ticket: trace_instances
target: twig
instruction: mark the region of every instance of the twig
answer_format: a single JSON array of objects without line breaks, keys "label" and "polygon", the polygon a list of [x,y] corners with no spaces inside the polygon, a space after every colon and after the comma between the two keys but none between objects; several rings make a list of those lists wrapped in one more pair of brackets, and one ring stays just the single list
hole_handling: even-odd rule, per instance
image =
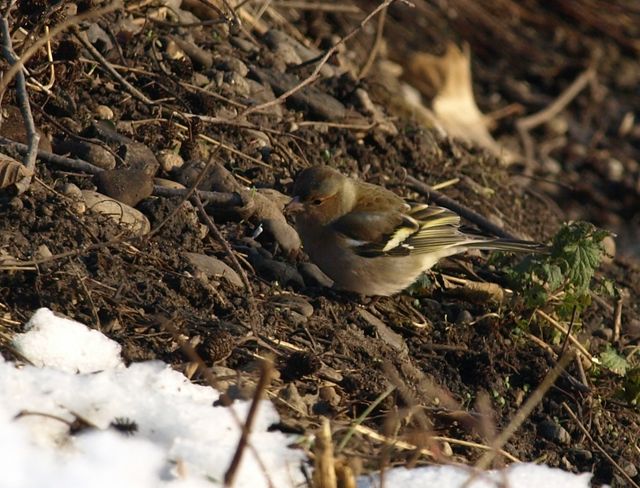
[{"label": "twig", "polygon": [[[193,197],[202,218],[205,223],[217,240],[221,243],[243,281],[248,293],[248,299],[254,319],[258,319],[259,315],[253,293],[253,289],[245,271],[240,264],[232,249],[228,242],[216,226],[211,217],[206,211],[197,192]],[[256,324],[252,322],[251,326],[257,337],[257,334]]]},{"label": "twig", "polygon": [[536,113],[520,119],[516,121],[516,127],[522,141],[527,162],[533,161],[533,140],[529,132],[534,128],[550,120],[563,110],[588,84],[591,81],[595,79],[596,71],[594,67],[590,66],[568,87],[560,94],[554,102],[544,109]]},{"label": "twig", "polygon": [[[24,193],[29,188],[35,169],[35,164],[40,136],[36,131],[26,86],[26,82],[23,70],[19,69],[16,76],[16,94],[19,106],[23,119],[26,131],[28,146],[27,152],[24,157],[24,165],[27,171],[26,175],[15,183],[18,194]],[[20,66],[20,61],[13,49],[9,26],[6,17],[0,18],[0,27],[3,39],[2,42],[3,56],[11,66]],[[0,94],[5,93],[0,90]]]},{"label": "twig", "polygon": [[72,31],[77,40],[83,45],[94,59],[97,62],[127,90],[133,97],[146,104],[151,105],[157,104],[158,102],[150,99],[127,81],[111,65],[101,54],[85,37],[79,30],[77,26],[72,26]]},{"label": "twig", "polygon": [[501,238],[514,239],[518,239],[518,237],[502,229],[471,209],[448,197],[412,176],[408,175],[406,178],[406,182],[410,188],[425,196],[437,204],[449,208],[461,216],[477,225],[481,228]]},{"label": "twig", "polygon": [[[362,425],[358,425],[354,427],[356,431],[366,436],[376,440],[381,441],[403,450],[415,450],[426,456],[432,457],[433,453],[426,449],[418,447],[405,441],[390,439],[368,427]],[[474,448],[486,451],[491,450],[492,447],[479,443],[441,436],[432,436],[433,441],[446,442],[450,444],[463,446],[464,447]],[[521,462],[521,460],[504,450],[500,448],[499,453],[506,458],[513,462]]]},{"label": "twig", "polygon": [[595,362],[593,358],[586,348],[565,328],[556,320],[550,316],[540,309],[536,309],[535,313],[544,319],[557,330],[563,334],[567,336],[568,339],[587,360],[592,364]]},{"label": "twig", "polygon": [[596,442],[589,432],[584,426],[579,419],[566,402],[562,402],[562,406],[578,427],[599,452],[600,451],[604,456],[619,472],[630,484],[629,486],[640,488],[640,487],[626,472],[606,451],[598,442]]},{"label": "twig", "polygon": [[333,447],[330,423],[326,417],[323,417],[321,426],[316,435],[314,450],[315,456],[314,462],[313,485],[314,488],[337,488],[338,485],[336,473],[336,466]]},{"label": "twig", "polygon": [[[166,318],[160,318],[160,325],[172,335],[174,339],[192,362],[197,364],[199,372],[202,374],[205,380],[210,387],[220,392],[222,390],[219,386],[218,380],[191,344],[186,340],[182,336],[173,324]],[[251,450],[257,462],[264,474],[270,488],[274,488],[268,473],[266,466],[262,460],[256,448],[247,440],[245,443]],[[246,424],[243,424],[234,408],[228,408],[229,413],[236,426],[244,433]]]},{"label": "twig", "polygon": [[621,334],[622,318],[623,297],[622,296],[617,299],[614,316],[614,323],[612,341],[613,343],[617,343],[620,339]]},{"label": "twig", "polygon": [[381,12],[378,18],[378,22],[376,30],[376,35],[373,47],[370,51],[366,61],[361,70],[358,76],[358,80],[359,79],[365,78],[368,74],[377,56],[382,42],[383,36],[384,26],[386,19],[388,9],[386,6]]},{"label": "twig", "polygon": [[231,462],[224,476],[224,480],[225,486],[233,486],[235,479],[242,457],[243,453],[247,446],[249,436],[251,432],[262,396],[271,381],[273,366],[271,361],[260,361],[260,377],[255,389],[252,400],[246,420],[242,426],[242,432],[235,452]]},{"label": "twig", "polygon": [[81,14],[71,17],[55,26],[48,34],[40,38],[21,54],[21,56],[17,63],[7,70],[0,82],[0,94],[5,92],[9,84],[17,74],[23,67],[26,62],[44,45],[60,33],[74,25],[78,24],[83,21],[106,14],[119,8],[123,5],[120,0],[115,0],[112,4],[105,7],[87,11]]},{"label": "twig", "polygon": [[[396,1],[398,1],[410,6],[414,6],[407,0],[385,0],[362,20],[353,30],[343,37],[330,48],[325,53],[319,60],[318,64],[310,75],[295,86],[285,92],[275,99],[249,108],[237,115],[236,118],[242,118],[252,113],[280,104],[292,95],[313,82],[319,78],[320,71],[339,47],[350,39],[362,29],[377,13],[386,8]],[[308,63],[318,60],[315,58]]]},{"label": "twig", "polygon": [[[488,468],[498,453],[529,416],[566,367],[573,357],[573,353],[571,352],[562,357],[551,371],[550,370],[542,382],[530,396],[524,404],[515,415],[507,427],[495,438],[491,444],[492,451],[486,452],[476,463],[475,467],[483,471]],[[472,478],[464,485],[468,486]]]},{"label": "twig", "polygon": [[[82,159],[64,157],[42,150],[38,150],[37,154],[39,159],[56,164],[66,168],[94,175],[95,175],[105,170]],[[244,205],[241,197],[236,193],[215,192],[199,190],[195,191],[200,197],[217,206],[225,207],[228,206],[240,206]],[[188,193],[189,189],[174,189],[155,185],[153,195],[165,197],[182,197]],[[21,153],[25,153],[28,149],[26,145],[0,136],[0,145],[12,148]]]}]

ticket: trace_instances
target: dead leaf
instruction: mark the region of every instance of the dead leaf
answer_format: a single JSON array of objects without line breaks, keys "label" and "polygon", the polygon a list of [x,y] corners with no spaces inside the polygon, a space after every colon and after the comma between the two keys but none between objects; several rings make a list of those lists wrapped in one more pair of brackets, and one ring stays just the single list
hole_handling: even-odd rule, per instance
[{"label": "dead leaf", "polygon": [[489,150],[508,164],[515,160],[514,155],[499,145],[491,135],[488,128],[489,120],[481,112],[477,106],[473,95],[469,45],[465,45],[463,50],[454,44],[449,44],[444,56],[436,56],[426,53],[418,53],[413,55],[409,61],[407,69],[407,75],[410,80],[426,98],[432,98],[432,107],[436,118],[448,135],[477,144]]},{"label": "dead leaf", "polygon": [[0,189],[6,188],[15,184],[25,177],[33,175],[33,172],[29,170],[20,162],[4,154],[0,154]]}]

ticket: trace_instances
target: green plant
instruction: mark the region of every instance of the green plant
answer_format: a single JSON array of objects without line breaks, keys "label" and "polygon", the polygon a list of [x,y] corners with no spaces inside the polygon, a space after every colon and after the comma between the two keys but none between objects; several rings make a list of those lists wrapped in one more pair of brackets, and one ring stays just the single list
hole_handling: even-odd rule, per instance
[{"label": "green plant", "polygon": [[510,285],[521,295],[527,307],[536,308],[551,304],[560,318],[567,319],[572,315],[574,308],[579,312],[591,303],[590,288],[593,276],[600,263],[604,251],[602,241],[609,233],[585,222],[573,222],[564,225],[554,238],[548,253],[528,256],[517,265],[506,270]]}]

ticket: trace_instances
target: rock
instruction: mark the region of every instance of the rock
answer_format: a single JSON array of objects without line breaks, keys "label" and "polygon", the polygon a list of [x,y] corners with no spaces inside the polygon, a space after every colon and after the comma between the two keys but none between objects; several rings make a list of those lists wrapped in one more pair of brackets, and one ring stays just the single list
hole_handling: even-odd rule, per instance
[{"label": "rock", "polygon": [[[274,29],[272,29],[264,35],[264,42],[287,64],[298,64],[315,58],[322,54],[320,51],[309,48],[294,38],[282,31]],[[328,64],[324,64],[319,72],[324,76],[329,77],[335,76],[336,73],[333,67]]]},{"label": "rock", "polygon": [[89,137],[96,138],[108,143],[113,143],[124,144],[133,142],[130,138],[118,132],[112,122],[107,120],[94,120],[83,135]]},{"label": "rock", "polygon": [[244,284],[239,276],[232,268],[222,261],[212,256],[196,253],[186,252],[185,256],[193,267],[203,272],[207,277],[216,279],[223,278],[228,282],[233,285],[240,288],[244,288]]},{"label": "rock", "polygon": [[604,250],[602,261],[607,264],[612,262],[615,258],[616,254],[616,243],[614,237],[610,235],[604,237],[602,243]]},{"label": "rock", "polygon": [[176,169],[180,168],[184,165],[184,161],[182,157],[178,154],[171,150],[166,149],[160,151],[157,156],[157,159],[159,163],[161,168],[167,173],[168,173]]},{"label": "rock", "polygon": [[149,147],[144,144],[137,142],[127,142],[129,143],[122,144],[119,149],[119,154],[125,162],[128,168],[133,169],[142,170],[152,177],[156,174],[160,166],[160,164]]},{"label": "rock", "polygon": [[186,188],[185,186],[175,181],[163,178],[159,178],[155,177],[154,180],[155,185],[166,188],[177,189],[181,190]]},{"label": "rock", "polygon": [[95,176],[94,180],[100,192],[121,202],[133,207],[137,205],[142,200],[151,196],[153,189],[153,178],[142,170],[128,169],[116,169],[114,170],[104,171]]},{"label": "rock", "polygon": [[276,295],[271,298],[271,303],[279,307],[295,311],[307,318],[313,316],[314,308],[308,301],[301,297],[289,294],[282,294],[280,295]]},{"label": "rock", "polygon": [[[323,120],[327,120],[334,121],[343,119],[347,112],[345,107],[340,101],[317,88],[312,86],[307,86],[291,95],[287,100],[287,104],[292,106],[297,109],[308,111],[311,115]],[[252,69],[259,78],[261,82],[270,84],[275,94],[280,95],[286,92],[299,84],[301,80],[297,76],[286,73],[278,73],[270,70],[255,68]]]},{"label": "rock", "polygon": [[55,150],[58,154],[70,153],[74,156],[84,160],[100,168],[107,170],[115,169],[116,164],[116,160],[114,156],[110,151],[99,145],[90,143],[83,141],[67,140],[56,145]]},{"label": "rock", "polygon": [[571,437],[568,431],[558,424],[552,421],[548,420],[544,420],[538,424],[537,428],[538,434],[548,440],[559,444],[566,445],[570,444],[571,440]]},{"label": "rock", "polygon": [[213,57],[210,51],[201,48],[195,44],[178,36],[171,36],[170,39],[190,58],[192,62],[204,69],[210,69],[213,65]]},{"label": "rock", "polygon": [[150,231],[150,224],[147,218],[139,211],[123,203],[94,191],[86,190],[82,191],[83,198],[88,209],[106,216],[113,220],[118,224],[129,229],[132,232],[139,235],[144,235]]},{"label": "rock", "polygon": [[458,325],[465,325],[470,323],[473,321],[473,317],[471,313],[467,310],[465,309],[461,309],[458,313],[455,319],[455,324]]},{"label": "rock", "polygon": [[[265,84],[262,84],[257,81],[250,79],[246,79],[250,90],[249,95],[252,102],[257,105],[269,102],[275,99],[275,95],[271,87]],[[265,110],[265,111],[278,117],[282,117],[282,109],[279,103]]]},{"label": "rock", "polygon": [[111,120],[114,118],[114,114],[111,108],[107,106],[103,105],[98,105],[95,110],[94,112],[96,116],[98,119],[107,120]]},{"label": "rock", "polygon": [[284,388],[280,390],[279,397],[286,402],[286,404],[291,406],[295,411],[300,413],[306,416],[308,411],[307,405],[303,399],[294,383],[288,383]]},{"label": "rock", "polygon": [[97,22],[90,23],[88,30],[84,31],[83,35],[86,35],[87,40],[99,50],[103,53],[110,51],[114,47],[112,42],[108,34],[99,26]]},{"label": "rock", "polygon": [[[27,136],[23,118],[19,108],[14,106],[6,105],[2,105],[2,109],[0,125],[0,135],[6,138],[23,144],[27,144]],[[38,148],[48,152],[52,152],[52,147],[50,142],[46,135],[36,126],[36,132],[41,136],[38,144]]]},{"label": "rock", "polygon": [[249,249],[249,260],[259,274],[269,280],[277,282],[282,286],[293,285],[297,287],[304,287],[304,280],[297,270],[290,265],[262,255],[257,249]]},{"label": "rock", "polygon": [[249,69],[246,64],[236,57],[230,56],[221,56],[215,60],[215,68],[220,70],[234,72],[244,78],[248,75]]},{"label": "rock", "polygon": [[259,49],[254,43],[241,37],[233,36],[230,39],[230,43],[235,47],[241,50],[246,53],[252,53],[258,51]]},{"label": "rock", "polygon": [[53,255],[49,249],[45,244],[42,244],[37,248],[36,253],[36,258],[39,259],[47,259],[52,257]]},{"label": "rock", "polygon": [[[197,160],[189,160],[176,172],[176,178],[178,182],[188,188],[191,188],[195,183],[206,164],[204,162]],[[197,187],[198,189],[207,191],[212,189],[213,183],[215,177],[210,170],[201,180]]]},{"label": "rock", "polygon": [[61,192],[66,196],[73,200],[71,207],[73,211],[79,214],[85,213],[86,209],[86,205],[83,198],[82,192],[79,187],[72,183],[65,183],[61,188]]},{"label": "rock", "polygon": [[312,284],[323,287],[329,288],[333,287],[334,283],[332,279],[327,276],[318,266],[310,262],[300,264],[299,269],[304,279],[307,284]]},{"label": "rock", "polygon": [[364,320],[375,328],[380,339],[382,340],[397,352],[400,356],[407,356],[409,350],[407,345],[402,336],[391,329],[381,320],[365,309],[358,309],[358,312]]}]

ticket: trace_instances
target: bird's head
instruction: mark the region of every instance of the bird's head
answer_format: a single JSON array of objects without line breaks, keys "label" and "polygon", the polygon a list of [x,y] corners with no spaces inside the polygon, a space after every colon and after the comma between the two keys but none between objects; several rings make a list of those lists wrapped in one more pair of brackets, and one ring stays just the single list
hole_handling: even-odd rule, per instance
[{"label": "bird's head", "polygon": [[327,166],[315,166],[299,172],[295,182],[292,201],[287,205],[286,212],[293,215],[299,214],[305,219],[323,225],[327,224],[351,210],[355,196],[352,180],[333,169]]}]

